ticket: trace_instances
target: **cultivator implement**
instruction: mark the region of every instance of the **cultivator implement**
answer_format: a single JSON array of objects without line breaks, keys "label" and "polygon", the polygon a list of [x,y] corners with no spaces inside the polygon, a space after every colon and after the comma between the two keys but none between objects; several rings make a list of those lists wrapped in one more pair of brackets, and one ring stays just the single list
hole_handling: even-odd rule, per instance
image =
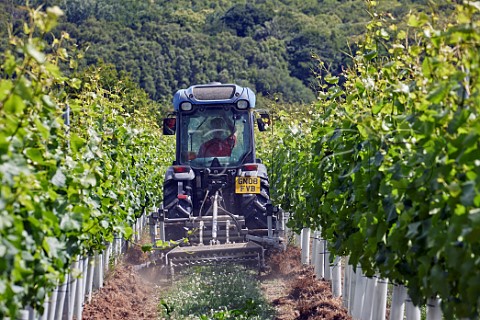
[{"label": "cultivator implement", "polygon": [[168,252],[165,256],[165,262],[170,267],[170,271],[173,275],[175,268],[199,265],[213,265],[231,263],[242,264],[259,268],[260,269],[264,267],[264,250],[261,245],[251,242],[247,242],[245,243],[237,243],[210,245],[205,245],[185,247],[177,247]]},{"label": "cultivator implement", "polygon": [[272,219],[268,218],[270,228],[249,230],[245,226],[245,220],[243,216],[233,215],[220,206],[213,205],[207,216],[171,219],[165,217],[165,210],[161,209],[150,216],[151,237],[153,244],[163,244],[170,243],[174,248],[165,253],[162,245],[153,246],[164,253],[161,258],[172,274],[176,268],[200,265],[208,265],[228,263],[236,263],[255,267],[260,270],[265,267],[264,254],[265,248],[278,248],[283,249],[284,243],[283,238],[284,220],[280,219],[274,229]]}]

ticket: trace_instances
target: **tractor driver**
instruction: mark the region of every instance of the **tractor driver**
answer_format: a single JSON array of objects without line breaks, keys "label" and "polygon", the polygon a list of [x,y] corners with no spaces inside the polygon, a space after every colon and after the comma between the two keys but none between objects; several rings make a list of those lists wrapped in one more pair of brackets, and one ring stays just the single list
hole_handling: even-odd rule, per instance
[{"label": "tractor driver", "polygon": [[[210,126],[213,138],[203,143],[200,147],[197,157],[230,157],[236,142],[235,130],[231,127],[229,127],[224,119],[220,117],[215,117],[210,122]],[[223,139],[224,133],[226,131],[231,133],[227,138]]]}]

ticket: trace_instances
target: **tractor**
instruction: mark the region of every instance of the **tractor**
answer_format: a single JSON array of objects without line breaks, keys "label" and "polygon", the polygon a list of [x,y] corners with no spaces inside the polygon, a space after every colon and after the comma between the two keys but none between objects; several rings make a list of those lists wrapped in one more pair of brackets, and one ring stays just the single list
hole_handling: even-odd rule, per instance
[{"label": "tractor", "polygon": [[255,94],[251,89],[233,84],[212,83],[203,85],[196,85],[177,91],[173,99],[174,112],[163,120],[163,134],[168,135],[176,135],[176,150],[174,164],[167,169],[163,186],[163,205],[150,216],[150,232],[154,248],[165,248],[165,243],[174,245],[174,249],[163,250],[162,258],[172,271],[175,267],[183,266],[211,264],[226,261],[231,262],[252,263],[260,267],[264,266],[264,251],[271,247],[282,248],[285,224],[282,211],[270,202],[268,172],[261,159],[256,158],[254,134],[256,125],[260,132],[267,130],[271,124],[269,114],[263,111],[255,111]]}]

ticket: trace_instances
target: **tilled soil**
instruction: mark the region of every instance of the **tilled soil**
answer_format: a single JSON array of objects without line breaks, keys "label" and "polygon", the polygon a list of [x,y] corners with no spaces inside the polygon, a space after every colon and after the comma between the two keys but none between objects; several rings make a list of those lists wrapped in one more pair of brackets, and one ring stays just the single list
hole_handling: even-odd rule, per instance
[{"label": "tilled soil", "polygon": [[[286,251],[271,254],[267,259],[268,271],[261,274],[259,278],[263,290],[267,299],[277,310],[276,320],[284,320],[351,319],[341,304],[341,299],[333,297],[328,282],[316,280],[312,266],[303,266],[300,262],[300,250],[290,246]],[[91,303],[84,307],[83,319],[93,320],[110,319],[159,319],[158,310],[159,299],[162,289],[156,281],[152,281],[152,273],[147,274],[148,280],[133,269],[133,265],[137,265],[146,261],[146,255],[137,247],[132,247],[128,252],[123,262],[117,266],[107,279],[104,287],[95,294]]]},{"label": "tilled soil", "polygon": [[276,320],[304,320],[331,319],[336,320],[347,319],[351,319],[347,312],[342,306],[341,299],[333,297],[330,287],[328,282],[316,279],[312,266],[301,265],[300,260],[301,250],[294,247],[290,247],[284,252],[276,253],[269,257],[268,264],[270,271],[262,280],[262,286],[267,298],[277,310],[277,315]]},{"label": "tilled soil", "polygon": [[94,295],[91,303],[85,305],[83,315],[83,320],[149,320],[158,319],[158,312],[159,296],[158,289],[153,282],[147,280],[143,277],[135,270],[134,266],[145,262],[149,257],[137,246],[132,246],[127,252],[122,262],[115,266],[107,277],[103,288],[97,291]]},{"label": "tilled soil", "polygon": [[106,319],[111,320],[144,319],[158,319],[158,307],[157,294],[155,288],[149,283],[142,279],[136,271],[134,271],[132,266],[122,263],[116,266],[112,274],[107,278],[105,286],[94,294],[92,302],[84,307],[83,319],[93,320]]}]

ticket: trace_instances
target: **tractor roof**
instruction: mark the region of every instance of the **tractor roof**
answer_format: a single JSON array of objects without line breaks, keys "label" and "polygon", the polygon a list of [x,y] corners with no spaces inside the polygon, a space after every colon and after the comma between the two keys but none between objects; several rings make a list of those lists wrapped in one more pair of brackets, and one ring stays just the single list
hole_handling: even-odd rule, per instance
[{"label": "tractor roof", "polygon": [[173,103],[175,112],[180,110],[180,103],[187,101],[195,105],[210,104],[224,104],[235,103],[239,100],[245,100],[249,102],[250,109],[255,107],[255,95],[251,89],[247,87],[243,87],[233,84],[211,83],[213,84],[195,85],[185,89],[178,90],[174,96]]}]

